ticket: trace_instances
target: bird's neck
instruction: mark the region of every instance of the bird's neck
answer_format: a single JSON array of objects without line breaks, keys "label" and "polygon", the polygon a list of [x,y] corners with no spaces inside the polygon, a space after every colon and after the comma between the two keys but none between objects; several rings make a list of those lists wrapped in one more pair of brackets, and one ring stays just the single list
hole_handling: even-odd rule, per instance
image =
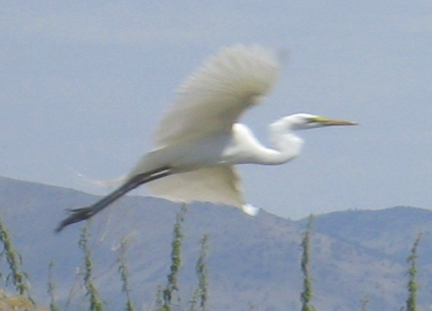
[{"label": "bird's neck", "polygon": [[294,134],[291,125],[283,119],[281,119],[270,125],[269,132],[269,137],[272,144],[274,148],[267,148],[266,156],[262,158],[262,164],[274,165],[281,164],[285,163],[295,158],[300,154],[303,144],[303,140],[299,137]]}]

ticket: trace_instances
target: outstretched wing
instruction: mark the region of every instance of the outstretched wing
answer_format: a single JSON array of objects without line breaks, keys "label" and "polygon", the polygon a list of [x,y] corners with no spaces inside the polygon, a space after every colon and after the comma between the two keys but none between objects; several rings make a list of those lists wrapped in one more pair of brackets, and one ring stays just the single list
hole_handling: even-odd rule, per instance
[{"label": "outstretched wing", "polygon": [[200,201],[209,202],[234,206],[242,208],[245,204],[242,194],[240,182],[239,178],[233,166],[225,165],[215,167],[198,169],[198,170],[171,175],[151,182],[147,184],[149,190],[152,195],[173,201],[182,202]]},{"label": "outstretched wing", "polygon": [[273,52],[257,46],[236,45],[228,48],[222,49],[220,53],[207,61],[202,68],[197,71],[182,84],[178,92],[177,100],[161,121],[154,138],[157,147],[161,147],[187,140],[199,138],[219,133],[223,131],[229,131],[244,110],[260,101],[261,97],[269,92],[277,79],[280,71],[280,62]]}]

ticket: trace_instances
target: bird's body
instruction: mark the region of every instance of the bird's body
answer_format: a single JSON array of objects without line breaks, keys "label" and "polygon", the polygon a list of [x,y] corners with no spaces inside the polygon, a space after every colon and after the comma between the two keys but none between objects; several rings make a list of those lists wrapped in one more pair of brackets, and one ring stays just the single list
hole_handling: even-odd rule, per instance
[{"label": "bird's body", "polygon": [[[297,136],[286,134],[283,130],[272,133],[276,149],[267,148],[257,140],[250,129],[246,125],[239,123],[235,123],[230,132],[224,132],[214,136],[208,137],[202,137],[194,140],[159,148],[152,151],[145,155],[131,172],[130,177],[162,166],[170,166],[177,173],[195,170],[201,168],[218,166],[222,165],[253,164],[275,165],[284,163],[296,157],[299,153],[303,144],[303,140]],[[200,147],[197,151],[196,146]]]},{"label": "bird's body", "polygon": [[162,120],[155,134],[155,148],[141,158],[137,164],[126,177],[122,186],[92,206],[72,210],[72,214],[59,225],[58,231],[70,224],[89,218],[129,191],[146,182],[152,195],[180,202],[205,201],[236,206],[251,214],[255,214],[256,210],[250,208],[243,199],[239,178],[233,166],[239,164],[252,164],[275,165],[284,163],[299,155],[303,144],[303,140],[294,134],[295,130],[312,128],[331,125],[352,125],[352,122],[332,120],[308,114],[294,114],[280,119],[270,125],[270,140],[273,145],[270,149],[262,145],[247,126],[236,122],[244,110],[260,102],[271,89],[279,75],[281,67],[280,62],[273,52],[257,46],[247,47],[240,44],[223,50],[210,60],[181,86],[177,100]]}]

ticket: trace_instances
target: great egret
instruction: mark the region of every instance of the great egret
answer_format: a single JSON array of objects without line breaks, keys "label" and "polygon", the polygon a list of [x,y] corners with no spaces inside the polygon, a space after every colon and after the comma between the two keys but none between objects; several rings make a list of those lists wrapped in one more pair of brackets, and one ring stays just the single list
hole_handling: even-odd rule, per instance
[{"label": "great egret", "polygon": [[254,136],[250,129],[243,124],[235,123],[241,114],[248,108],[260,102],[264,96],[271,90],[281,71],[281,64],[274,52],[258,46],[235,45],[221,50],[219,54],[211,58],[194,74],[181,85],[176,101],[160,123],[155,134],[155,148],[145,155],[124,179],[123,183],[119,188],[89,207],[72,209],[69,216],[60,223],[56,231],[60,231],[66,226],[90,218],[126,193],[147,182],[152,195],[179,202],[204,201],[230,205],[241,208],[247,213],[256,215],[257,209],[247,205],[242,195],[239,178],[233,165],[249,163],[268,165],[276,165],[290,161],[299,155],[303,144],[303,140],[292,132],[299,130],[338,125],[355,125],[353,122],[329,119],[314,115],[302,113],[281,118],[270,125],[270,138],[274,148],[266,148]]}]

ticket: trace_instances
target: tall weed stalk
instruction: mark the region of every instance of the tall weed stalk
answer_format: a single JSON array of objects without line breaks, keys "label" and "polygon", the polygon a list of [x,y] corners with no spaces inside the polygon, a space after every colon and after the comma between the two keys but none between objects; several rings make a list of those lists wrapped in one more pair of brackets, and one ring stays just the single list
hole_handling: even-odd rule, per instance
[{"label": "tall weed stalk", "polygon": [[[187,205],[183,204],[180,211],[177,213],[173,231],[173,238],[171,246],[171,259],[170,272],[167,277],[167,286],[162,291],[162,305],[159,311],[171,311],[172,306],[180,303],[179,289],[178,280],[178,274],[182,265],[182,258],[181,260],[183,241],[184,237],[183,228],[184,218],[187,211]],[[173,297],[174,293],[177,293],[177,302],[173,303]]]},{"label": "tall weed stalk", "polygon": [[[200,247],[199,256],[196,265],[196,272],[198,280],[198,285],[193,294],[191,302],[190,311],[197,311],[195,310],[207,311],[208,287],[208,271],[206,262],[208,254],[208,245],[209,235],[205,234],[200,241]],[[200,307],[197,310],[197,304]]]},{"label": "tall weed stalk", "polygon": [[102,301],[96,288],[93,282],[93,265],[91,257],[91,252],[88,246],[89,235],[87,230],[87,226],[83,226],[82,232],[80,236],[79,242],[78,244],[84,254],[84,284],[86,291],[86,296],[89,297],[90,302],[89,311],[103,311],[103,306]]},{"label": "tall weed stalk", "polygon": [[418,269],[417,269],[418,247],[422,237],[422,233],[420,232],[417,237],[411,249],[410,255],[408,256],[407,261],[409,264],[409,268],[408,272],[409,278],[407,286],[408,288],[408,297],[406,303],[406,311],[417,311],[417,296],[418,286],[417,279]]},{"label": "tall weed stalk", "polygon": [[302,303],[301,311],[313,311],[316,309],[312,306],[311,302],[313,294],[312,289],[312,279],[310,273],[310,246],[311,242],[312,230],[313,217],[311,214],[308,219],[306,231],[305,232],[301,243],[302,251],[301,266],[301,270],[303,274],[303,290],[300,299]]},{"label": "tall weed stalk", "polygon": [[122,238],[120,245],[120,253],[118,259],[118,271],[120,275],[122,282],[122,290],[123,292],[126,296],[126,301],[127,299],[124,311],[135,311],[134,306],[131,299],[131,291],[129,283],[129,271],[127,266],[126,253],[127,248],[129,243],[127,238]]},{"label": "tall weed stalk", "polygon": [[6,278],[7,282],[11,281],[19,295],[25,297],[25,299],[28,299],[31,304],[34,304],[34,300],[32,298],[30,294],[29,288],[29,284],[26,273],[22,272],[20,268],[22,264],[22,258],[20,254],[14,249],[13,244],[8,231],[4,225],[2,220],[0,217],[0,241],[3,246],[3,254],[5,255],[7,262],[9,266],[10,272]]}]

